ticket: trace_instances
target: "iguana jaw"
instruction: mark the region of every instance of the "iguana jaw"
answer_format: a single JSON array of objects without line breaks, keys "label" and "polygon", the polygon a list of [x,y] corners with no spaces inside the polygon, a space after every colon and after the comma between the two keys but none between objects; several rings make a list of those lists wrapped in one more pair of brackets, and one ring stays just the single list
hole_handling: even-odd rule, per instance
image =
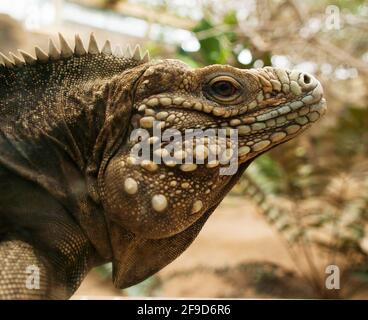
[{"label": "iguana jaw", "polygon": [[122,289],[132,286],[144,280],[163,268],[184,252],[196,237],[208,218],[220,203],[225,196],[231,189],[245,170],[254,159],[252,159],[241,164],[238,171],[225,186],[222,193],[214,201],[211,207],[208,208],[198,220],[186,229],[179,233],[170,237],[158,239],[147,239],[139,235],[137,236],[113,223],[110,227],[110,231],[112,235],[112,244],[114,253],[113,266],[113,282],[115,287]]},{"label": "iguana jaw", "polygon": [[[150,121],[157,121],[163,130],[166,128],[177,129],[183,133],[188,123],[176,121],[183,112],[180,108],[184,105],[192,105],[192,108],[184,111],[189,113],[193,112],[197,118],[202,118],[204,123],[198,126],[194,124],[193,129],[198,129],[207,130],[212,128],[227,129],[229,136],[232,130],[236,130],[239,138],[238,148],[239,161],[243,162],[268,149],[275,145],[288,141],[301,133],[308,128],[322,116],[326,110],[326,102],[322,95],[322,88],[319,82],[313,90],[296,99],[280,104],[280,100],[276,100],[272,98],[263,100],[261,109],[246,114],[229,120],[215,120],[215,125],[213,119],[207,119],[205,115],[199,115],[195,106],[196,102],[190,101],[190,99],[185,100],[181,97],[170,97],[163,95],[154,96],[146,101],[147,105],[141,104],[136,106],[140,115],[133,116],[133,124],[136,128],[140,126],[146,129],[152,129]],[[161,100],[166,102],[171,100],[174,101],[182,101],[181,105],[176,106],[163,104],[159,104]],[[149,108],[158,101],[156,110]]]}]

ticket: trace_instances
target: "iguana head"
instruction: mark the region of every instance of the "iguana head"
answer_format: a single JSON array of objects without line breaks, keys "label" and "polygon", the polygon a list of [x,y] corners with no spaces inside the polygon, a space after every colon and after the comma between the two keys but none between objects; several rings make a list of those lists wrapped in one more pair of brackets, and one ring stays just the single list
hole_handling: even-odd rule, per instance
[{"label": "iguana head", "polygon": [[[130,130],[126,141],[109,163],[105,176],[105,188],[104,193],[109,195],[104,205],[113,220],[134,233],[149,239],[159,239],[175,235],[186,229],[223,198],[227,186],[232,180],[232,175],[221,175],[220,169],[229,165],[220,162],[236,154],[240,166],[249,162],[262,153],[297,136],[319,118],[326,111],[321,84],[312,76],[306,73],[268,67],[260,69],[243,70],[227,65],[214,65],[194,70],[178,60],[162,60],[148,64],[145,71],[136,83],[132,98],[134,104]],[[185,141],[184,132],[189,129],[203,130],[210,129],[223,129],[227,135],[212,140],[204,137],[192,147]],[[183,139],[168,146],[168,140],[156,135],[161,129],[162,134],[173,129],[178,131],[172,131]],[[150,147],[149,156],[141,162],[137,157],[137,150]],[[235,146],[230,137],[236,131],[238,135],[238,141]],[[190,155],[194,157],[192,163],[185,163],[185,157]],[[211,154],[216,156],[216,160],[210,159]],[[171,147],[178,146],[176,150]]]}]

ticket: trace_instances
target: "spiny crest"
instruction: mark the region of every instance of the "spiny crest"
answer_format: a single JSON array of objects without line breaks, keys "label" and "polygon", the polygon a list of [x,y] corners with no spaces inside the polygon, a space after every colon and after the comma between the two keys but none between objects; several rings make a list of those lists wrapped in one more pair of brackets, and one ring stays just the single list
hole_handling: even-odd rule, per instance
[{"label": "spiny crest", "polygon": [[74,51],[70,46],[61,33],[59,33],[60,50],[57,48],[54,42],[50,39],[47,53],[37,46],[35,48],[35,57],[28,53],[22,50],[18,50],[20,57],[11,52],[9,53],[9,57],[0,52],[0,64],[6,67],[11,68],[17,66],[17,67],[34,64],[38,61],[42,63],[45,63],[51,60],[52,61],[69,58],[73,56],[79,57],[87,54],[94,55],[102,54],[107,55],[112,55],[121,58],[132,59],[144,64],[149,61],[149,54],[147,50],[143,55],[139,45],[135,46],[133,51],[128,44],[124,53],[119,45],[113,51],[112,49],[110,41],[106,40],[101,50],[100,51],[97,42],[93,33],[91,33],[87,49],[85,49],[83,42],[78,34],[75,35]]}]

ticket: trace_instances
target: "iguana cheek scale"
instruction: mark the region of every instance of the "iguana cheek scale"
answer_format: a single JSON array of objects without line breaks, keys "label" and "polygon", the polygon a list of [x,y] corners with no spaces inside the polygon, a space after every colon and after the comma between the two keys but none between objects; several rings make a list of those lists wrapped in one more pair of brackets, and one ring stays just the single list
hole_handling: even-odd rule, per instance
[{"label": "iguana cheek scale", "polygon": [[[297,136],[322,116],[326,108],[321,85],[313,76],[302,72],[269,67],[245,70],[225,65],[216,65],[194,69],[179,61],[170,59],[150,61],[147,53],[142,55],[138,46],[133,50],[128,46],[123,54],[121,48],[112,49],[108,40],[100,51],[93,34],[86,49],[79,36],[75,36],[74,50],[60,34],[60,49],[50,40],[48,52],[35,47],[35,57],[23,51],[19,51],[21,56],[0,54],[2,61],[0,68],[0,180],[0,259],[4,267],[0,276],[0,298],[69,298],[91,268],[102,263],[113,261],[113,282],[118,287],[126,287],[138,283],[158,271],[182,253],[195,238],[209,216],[252,161],[266,151]],[[196,161],[189,163],[166,161],[167,151],[163,142],[154,135],[155,125],[161,130],[174,129],[180,132],[190,129],[224,129],[227,134],[223,140],[224,148],[205,139],[190,149],[184,140],[180,149],[171,155],[178,161],[190,153]],[[140,129],[146,130],[148,144],[159,144],[154,155],[162,160],[158,163],[149,159],[139,162],[131,155],[138,142],[129,140],[133,131]],[[237,130],[239,170],[233,175],[221,175],[222,162],[209,160],[213,153],[220,159],[231,156],[231,130]],[[41,281],[39,290],[27,289],[25,270],[30,263],[39,267]]]}]

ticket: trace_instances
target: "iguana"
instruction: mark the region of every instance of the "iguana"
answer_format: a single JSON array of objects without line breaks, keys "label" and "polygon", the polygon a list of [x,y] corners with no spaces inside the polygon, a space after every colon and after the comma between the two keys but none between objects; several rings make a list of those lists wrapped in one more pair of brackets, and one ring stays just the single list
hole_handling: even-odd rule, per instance
[{"label": "iguana", "polygon": [[[180,61],[170,59],[150,61],[147,53],[142,56],[139,48],[113,51],[108,40],[100,51],[92,33],[87,50],[77,34],[73,50],[60,33],[60,49],[50,39],[48,53],[35,46],[35,56],[19,50],[22,58],[10,52],[10,57],[1,54],[0,87],[0,297],[4,299],[65,299],[72,295],[90,269],[104,263],[113,262],[113,284],[119,288],[129,287],[147,278],[168,264],[181,254],[195,238],[208,218],[251,162],[262,153],[293,138],[306,129],[325,112],[326,106],[321,85],[314,77],[306,73],[269,67],[245,70],[226,65],[215,65],[193,69]],[[156,163],[148,160],[138,163],[129,155],[134,144],[129,140],[133,129],[144,128],[151,132],[156,119],[162,129],[175,128],[181,132],[185,129],[223,128],[238,131],[238,153],[239,167],[235,175],[219,175],[219,162],[195,164]],[[35,271],[39,272],[39,284],[33,277]],[[210,149],[201,147],[205,158]]]}]

